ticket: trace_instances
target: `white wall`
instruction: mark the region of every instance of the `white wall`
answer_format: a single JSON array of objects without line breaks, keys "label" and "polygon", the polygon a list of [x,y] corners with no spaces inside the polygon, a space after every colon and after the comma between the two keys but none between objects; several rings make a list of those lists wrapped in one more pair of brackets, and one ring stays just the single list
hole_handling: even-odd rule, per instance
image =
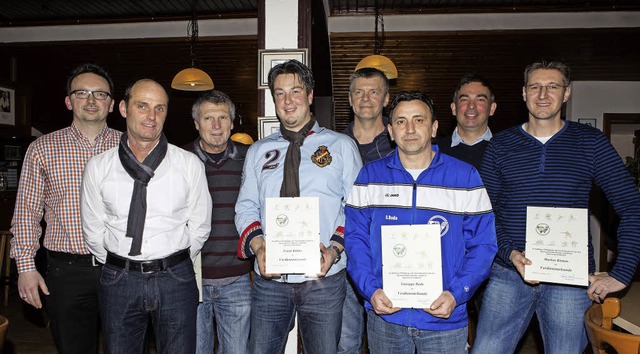
[{"label": "white wall", "polygon": [[[627,28],[640,27],[640,11],[610,12],[532,13],[435,14],[431,15],[384,15],[386,32],[413,31],[448,31],[542,29],[563,28]],[[0,27],[0,43],[14,43],[85,40],[139,38],[159,38],[186,37],[186,29],[187,21],[158,21],[154,22],[48,26]],[[217,36],[248,35],[257,35],[257,18],[241,19],[199,20],[199,33],[200,37]],[[274,26],[284,28],[293,21],[297,22],[297,3],[293,0],[270,0],[265,2],[266,19],[275,22]],[[328,29],[330,33],[351,32],[372,32],[374,28],[374,16],[334,16],[328,18]],[[289,34],[279,30],[267,32],[267,46],[271,43],[276,47],[279,40],[289,38]]]},{"label": "white wall", "polygon": [[[596,128],[603,130],[603,113],[640,113],[640,82],[622,81],[573,81],[571,85],[571,96],[567,103],[567,119],[575,121],[582,118],[593,118],[597,119]],[[615,130],[612,135],[617,151],[624,157],[627,153],[629,143],[633,138],[633,129],[630,125],[628,131]],[[596,265],[599,264],[600,246],[600,223],[592,216],[590,223],[593,240]]]},{"label": "white wall", "polygon": [[[269,0],[265,2],[265,49],[290,49],[298,47],[298,0]],[[296,354],[297,350],[298,328],[296,319],[294,327],[289,333],[287,344],[285,350],[285,354]],[[266,88],[265,92],[264,107],[265,116],[276,116],[275,107],[270,91]]]},{"label": "white wall", "polygon": [[567,103],[567,119],[576,121],[581,118],[597,118],[597,123],[596,128],[603,130],[603,113],[640,113],[640,82],[624,81],[574,81],[571,85],[571,96]]}]

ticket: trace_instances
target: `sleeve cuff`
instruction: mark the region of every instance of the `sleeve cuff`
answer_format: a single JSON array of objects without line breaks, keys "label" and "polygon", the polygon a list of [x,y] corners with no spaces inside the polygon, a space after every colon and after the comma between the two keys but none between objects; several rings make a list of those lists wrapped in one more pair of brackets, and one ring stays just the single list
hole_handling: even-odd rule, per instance
[{"label": "sleeve cuff", "polygon": [[261,226],[261,222],[255,221],[248,226],[242,233],[238,244],[237,252],[237,256],[242,259],[246,259],[254,255],[253,251],[250,246],[251,242],[255,237],[259,236],[263,236],[263,232]]},{"label": "sleeve cuff", "polygon": [[339,226],[331,237],[330,240],[330,241],[334,241],[341,245],[344,249],[345,246],[344,241],[344,228],[343,226]]}]

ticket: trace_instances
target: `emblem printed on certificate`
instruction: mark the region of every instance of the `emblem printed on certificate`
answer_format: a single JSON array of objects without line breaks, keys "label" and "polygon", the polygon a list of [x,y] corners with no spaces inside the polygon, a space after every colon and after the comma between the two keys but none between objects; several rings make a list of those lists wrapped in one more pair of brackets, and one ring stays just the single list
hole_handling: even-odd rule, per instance
[{"label": "emblem printed on certificate", "polygon": [[305,274],[316,277],[320,271],[319,204],[319,199],[315,197],[297,197],[295,198],[266,198],[265,211],[266,272],[277,274]]},{"label": "emblem printed on certificate", "polygon": [[440,224],[429,224],[427,225],[381,225],[381,233],[383,284],[383,290],[387,297],[392,301],[393,307],[410,308],[429,308],[433,301],[439,297],[443,290],[441,253]]},{"label": "emblem printed on certificate", "polygon": [[526,258],[531,259],[532,265],[525,265],[525,280],[584,286],[588,286],[588,214],[587,209],[571,208],[536,207],[529,206],[527,210],[526,233]]}]

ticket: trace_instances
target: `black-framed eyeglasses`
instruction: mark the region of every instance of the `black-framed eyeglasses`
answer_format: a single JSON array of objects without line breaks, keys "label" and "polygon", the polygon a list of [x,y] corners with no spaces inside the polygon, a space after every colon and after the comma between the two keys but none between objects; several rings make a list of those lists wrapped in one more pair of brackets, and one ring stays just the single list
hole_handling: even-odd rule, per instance
[{"label": "black-framed eyeglasses", "polygon": [[567,87],[567,86],[559,84],[550,84],[546,85],[536,84],[530,84],[526,86],[527,91],[531,93],[539,93],[544,88],[550,93],[558,93],[563,89]]},{"label": "black-framed eyeglasses", "polygon": [[105,100],[111,96],[108,92],[104,91],[100,91],[80,90],[75,90],[69,93],[69,95],[75,95],[76,98],[81,99],[87,99],[91,95],[97,100]]}]

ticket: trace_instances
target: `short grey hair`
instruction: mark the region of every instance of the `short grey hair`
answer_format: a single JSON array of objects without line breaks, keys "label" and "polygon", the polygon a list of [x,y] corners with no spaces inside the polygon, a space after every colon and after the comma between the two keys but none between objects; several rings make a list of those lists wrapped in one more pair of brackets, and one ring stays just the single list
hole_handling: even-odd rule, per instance
[{"label": "short grey hair", "polygon": [[208,102],[217,105],[222,104],[226,104],[228,108],[230,116],[232,123],[235,119],[235,106],[234,104],[228,95],[220,91],[215,90],[211,90],[203,93],[194,103],[192,107],[192,117],[196,122],[199,118],[201,104]]}]

